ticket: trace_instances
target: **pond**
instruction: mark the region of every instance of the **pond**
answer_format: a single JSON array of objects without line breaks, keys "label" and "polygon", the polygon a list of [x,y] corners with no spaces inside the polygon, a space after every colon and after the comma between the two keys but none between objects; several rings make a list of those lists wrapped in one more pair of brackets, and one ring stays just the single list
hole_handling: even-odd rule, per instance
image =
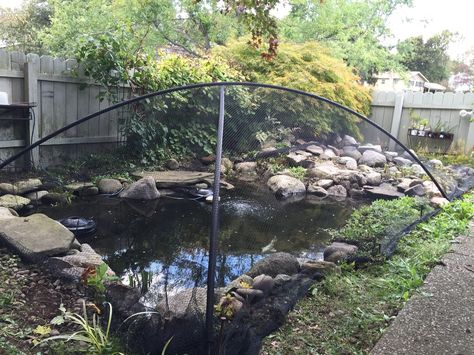
[{"label": "pond", "polygon": [[[142,301],[149,306],[159,301],[165,294],[171,295],[184,289],[206,285],[208,257],[207,253],[210,230],[211,205],[186,198],[164,197],[154,201],[142,202],[100,196],[90,199],[77,199],[72,204],[54,207],[40,205],[37,210],[57,220],[71,216],[78,216],[95,219],[98,231],[91,237],[81,238],[80,243],[89,243],[104,259],[125,283],[140,288],[143,295]],[[323,246],[329,237],[328,228],[337,228],[343,225],[357,204],[347,199],[339,201],[305,198],[299,201],[279,201],[266,188],[252,186],[222,192],[220,207],[220,237],[216,281],[217,286],[222,286],[249,270],[253,264],[267,253],[278,251],[288,252],[300,257],[321,259]]]}]

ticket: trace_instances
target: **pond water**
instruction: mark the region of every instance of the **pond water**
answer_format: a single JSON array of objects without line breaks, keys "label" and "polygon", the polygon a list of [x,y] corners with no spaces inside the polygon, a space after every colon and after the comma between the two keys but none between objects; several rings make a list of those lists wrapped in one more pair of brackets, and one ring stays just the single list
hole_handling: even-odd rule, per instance
[{"label": "pond water", "polygon": [[[55,219],[77,216],[95,219],[97,226],[97,231],[94,236],[80,239],[83,243],[89,243],[121,278],[124,283],[140,288],[144,296],[142,301],[150,305],[159,300],[165,293],[169,295],[184,289],[206,284],[208,258],[207,253],[210,230],[211,205],[193,200],[165,197],[149,202],[125,201],[117,198],[97,197],[92,199],[77,199],[71,205],[54,207],[40,206],[37,210]],[[311,199],[307,198],[299,201],[279,201],[265,188],[245,187],[222,192],[220,208],[220,240],[217,261],[217,286],[222,286],[249,270],[253,264],[269,252],[280,251],[288,252],[300,257],[322,258],[322,247],[329,237],[327,229],[342,226],[356,205],[349,200],[339,201]]]}]

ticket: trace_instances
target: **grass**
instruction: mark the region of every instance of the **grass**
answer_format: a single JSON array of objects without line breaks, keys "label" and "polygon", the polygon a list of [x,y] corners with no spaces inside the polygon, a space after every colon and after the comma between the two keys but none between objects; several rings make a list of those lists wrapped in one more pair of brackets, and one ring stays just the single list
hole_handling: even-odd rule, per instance
[{"label": "grass", "polygon": [[300,302],[294,311],[290,314],[286,323],[280,330],[265,339],[262,354],[307,354],[311,353],[328,354],[365,354],[369,352],[409,297],[416,292],[429,272],[449,249],[453,238],[466,231],[469,221],[474,215],[474,195],[469,195],[463,200],[458,200],[448,205],[435,217],[419,226],[400,241],[397,251],[391,259],[383,263],[372,264],[362,269],[355,270],[353,265],[342,265],[342,275],[331,275],[313,288],[309,296]]}]

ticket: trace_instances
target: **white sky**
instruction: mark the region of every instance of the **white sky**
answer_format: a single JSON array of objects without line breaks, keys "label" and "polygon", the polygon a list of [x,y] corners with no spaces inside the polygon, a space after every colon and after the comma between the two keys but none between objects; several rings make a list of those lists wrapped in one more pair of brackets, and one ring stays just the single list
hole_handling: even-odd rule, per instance
[{"label": "white sky", "polygon": [[[393,43],[407,38],[413,36],[422,35],[427,38],[446,29],[452,32],[458,32],[460,36],[459,40],[451,46],[449,53],[454,58],[461,58],[463,54],[469,50],[474,50],[474,0],[413,0],[414,5],[411,9],[406,7],[397,11],[393,15],[389,22],[389,25],[394,35]],[[24,1],[22,0],[0,0],[0,6],[17,7]]]}]

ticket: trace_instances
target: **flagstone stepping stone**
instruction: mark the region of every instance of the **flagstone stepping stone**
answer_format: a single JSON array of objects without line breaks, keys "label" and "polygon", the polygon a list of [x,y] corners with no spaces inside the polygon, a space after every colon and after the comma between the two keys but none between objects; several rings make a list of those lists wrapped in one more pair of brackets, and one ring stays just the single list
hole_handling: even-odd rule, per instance
[{"label": "flagstone stepping stone", "polygon": [[187,186],[202,182],[204,182],[208,179],[213,177],[213,173],[204,172],[188,171],[141,171],[131,174],[135,178],[140,179],[144,177],[151,176],[155,181],[158,188],[178,187],[183,186]]},{"label": "flagstone stepping stone", "polygon": [[25,260],[34,262],[41,260],[46,257],[64,254],[69,251],[74,241],[74,234],[58,222],[42,214],[34,214],[27,217],[20,217],[4,219],[0,219],[0,240],[8,246],[16,251]]}]

